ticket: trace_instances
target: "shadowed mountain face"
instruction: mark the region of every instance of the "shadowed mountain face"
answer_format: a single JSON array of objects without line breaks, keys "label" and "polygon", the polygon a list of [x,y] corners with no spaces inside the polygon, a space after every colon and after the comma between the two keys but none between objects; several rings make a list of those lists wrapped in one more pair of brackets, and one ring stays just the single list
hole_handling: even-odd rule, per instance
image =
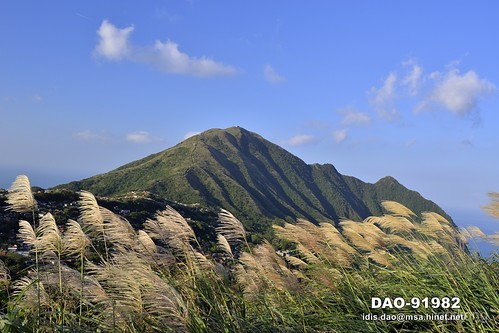
[{"label": "shadowed mountain face", "polygon": [[263,231],[272,220],[283,219],[288,220],[302,217],[312,221],[337,221],[342,218],[358,220],[368,216],[382,214],[381,200],[395,200],[416,212],[433,211],[449,218],[447,214],[433,202],[425,199],[418,193],[407,189],[391,177],[386,177],[373,184],[366,183],[353,177],[341,175],[331,164],[320,165],[316,164],[310,165],[278,146],[251,132],[239,127],[224,129],[212,129],[190,138],[169,149],[123,166],[110,172],[60,186],[73,190],[87,190],[99,196],[110,196],[137,190],[146,190],[175,201],[221,207],[232,212],[254,231]]}]

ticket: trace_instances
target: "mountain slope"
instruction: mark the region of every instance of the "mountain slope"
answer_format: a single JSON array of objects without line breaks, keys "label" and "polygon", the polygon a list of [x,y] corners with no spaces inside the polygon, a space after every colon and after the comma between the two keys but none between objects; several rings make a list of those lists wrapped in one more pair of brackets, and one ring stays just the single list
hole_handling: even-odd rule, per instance
[{"label": "mountain slope", "polygon": [[362,219],[368,216],[382,213],[380,204],[382,200],[396,200],[417,212],[430,210],[448,217],[437,205],[413,191],[407,189],[391,177],[384,178],[374,184],[365,183],[353,177],[343,176],[330,164],[321,165],[317,164],[308,165],[302,160],[256,134],[239,127],[233,127],[224,130],[212,129],[190,138],[169,149],[125,165],[110,172],[60,186],[73,190],[85,189],[101,196],[121,194],[135,190],[147,190],[175,201],[222,207],[235,213],[250,229],[263,231],[269,222],[276,219],[294,219],[299,216],[314,221],[337,221],[341,218]]}]

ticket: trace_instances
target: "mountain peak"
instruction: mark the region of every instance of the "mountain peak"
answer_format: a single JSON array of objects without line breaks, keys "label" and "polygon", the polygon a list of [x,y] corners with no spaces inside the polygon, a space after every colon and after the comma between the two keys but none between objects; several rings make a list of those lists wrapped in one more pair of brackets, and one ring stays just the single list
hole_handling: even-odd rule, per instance
[{"label": "mountain peak", "polygon": [[293,220],[299,217],[315,222],[338,221],[342,218],[359,219],[382,213],[381,200],[397,200],[417,213],[423,210],[434,211],[448,217],[441,209],[415,192],[408,190],[391,177],[382,178],[375,184],[367,184],[355,178],[341,175],[332,164],[320,165],[309,165],[284,149],[258,135],[239,126],[222,129],[211,129],[187,139],[171,148],[125,165],[108,173],[60,186],[74,190],[88,190],[97,195],[108,196],[122,194],[132,191],[149,191],[168,199],[188,204],[199,203],[206,206],[219,207],[233,212],[250,230],[265,231],[273,220]]}]

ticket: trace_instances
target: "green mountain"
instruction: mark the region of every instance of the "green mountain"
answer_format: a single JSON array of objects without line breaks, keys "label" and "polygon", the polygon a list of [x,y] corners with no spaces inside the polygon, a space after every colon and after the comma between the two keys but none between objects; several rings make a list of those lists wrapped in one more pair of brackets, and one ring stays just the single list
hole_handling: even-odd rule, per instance
[{"label": "green mountain", "polygon": [[263,231],[274,220],[293,220],[299,216],[312,221],[337,221],[342,218],[359,219],[382,213],[381,200],[395,200],[405,205],[417,213],[424,211],[434,211],[450,219],[448,215],[433,202],[425,199],[417,192],[409,190],[391,177],[382,178],[374,184],[366,183],[353,177],[341,175],[331,164],[308,164],[279,146],[268,141],[256,134],[239,127],[233,127],[226,129],[212,129],[190,138],[171,148],[123,166],[104,174],[58,186],[72,190],[87,190],[99,196],[110,196],[123,194],[132,191],[148,191],[172,200],[188,204],[198,203],[204,206],[218,206],[233,212],[250,230]]}]

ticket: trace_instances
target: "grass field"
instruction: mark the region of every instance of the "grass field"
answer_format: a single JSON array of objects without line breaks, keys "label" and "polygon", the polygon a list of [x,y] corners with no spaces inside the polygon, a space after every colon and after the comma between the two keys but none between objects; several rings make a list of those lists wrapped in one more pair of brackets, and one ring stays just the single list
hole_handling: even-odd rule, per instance
[{"label": "grass field", "polygon": [[[1,309],[0,328],[2,332],[308,332],[497,332],[499,325],[499,257],[481,258],[468,252],[464,235],[439,214],[428,212],[418,216],[394,201],[383,202],[385,215],[369,217],[363,221],[343,221],[336,227],[328,223],[316,225],[304,220],[274,226],[275,241],[249,245],[243,225],[230,212],[222,210],[219,215],[217,252],[202,253],[198,238],[186,220],[169,206],[144,223],[142,230],[134,230],[125,219],[98,205],[92,193],[80,192],[80,218],[76,221],[70,220],[60,229],[50,212],[39,219],[28,178],[19,177],[11,188],[9,202],[11,209],[27,216],[19,224],[18,238],[31,247],[31,266],[14,280],[10,277],[8,268],[0,262]],[[410,306],[373,307],[373,298],[405,300]]]}]

